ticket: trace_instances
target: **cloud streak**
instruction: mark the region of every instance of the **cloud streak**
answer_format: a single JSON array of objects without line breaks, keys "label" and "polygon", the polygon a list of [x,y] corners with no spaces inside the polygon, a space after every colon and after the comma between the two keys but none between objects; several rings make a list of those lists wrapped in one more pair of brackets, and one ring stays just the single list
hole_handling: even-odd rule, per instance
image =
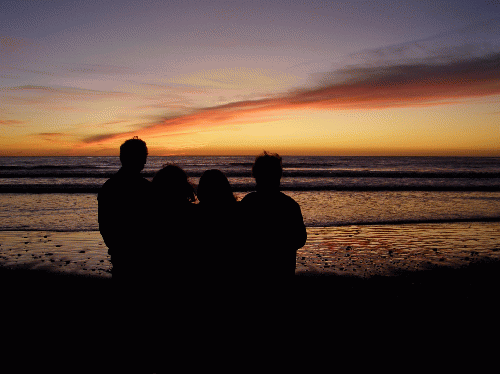
[{"label": "cloud streak", "polygon": [[70,136],[71,135],[60,132],[43,132],[41,133],[35,134],[33,135],[36,139],[41,140],[48,143],[54,143],[54,144],[70,146],[70,142],[67,141]]},{"label": "cloud streak", "polygon": [[53,87],[38,85],[24,85],[19,86],[0,88],[0,93],[1,105],[38,105],[44,108],[61,111],[81,111],[79,104],[85,106],[90,102],[99,102],[103,100],[124,100],[129,99],[134,96],[128,93],[108,91],[93,90],[69,87]]},{"label": "cloud streak", "polygon": [[353,66],[324,74],[316,87],[294,91],[268,98],[235,102],[223,105],[198,109],[188,114],[166,118],[158,123],[150,124],[137,131],[114,134],[103,134],[84,139],[84,144],[91,144],[126,138],[134,135],[145,136],[157,136],[164,133],[184,131],[189,128],[198,129],[225,124],[248,123],[264,120],[271,112],[310,109],[328,110],[377,109],[403,107],[440,105],[468,98],[481,97],[500,94],[500,52],[468,58],[452,59],[439,63],[425,59],[418,62],[377,66]]},{"label": "cloud streak", "polygon": [[16,120],[12,119],[8,119],[10,120],[0,120],[0,126],[19,126],[25,124],[25,121]]},{"label": "cloud streak", "polygon": [[449,99],[454,100],[465,98],[495,95],[500,93],[500,53],[496,53],[481,57],[477,57],[466,60],[453,61],[445,64],[418,63],[375,67],[354,67],[340,70],[334,73],[349,77],[344,83],[329,83],[329,75],[326,75],[319,88],[299,93],[291,98],[292,102],[307,102],[314,106],[338,108],[362,108],[373,109],[389,107],[411,106],[417,104]]}]

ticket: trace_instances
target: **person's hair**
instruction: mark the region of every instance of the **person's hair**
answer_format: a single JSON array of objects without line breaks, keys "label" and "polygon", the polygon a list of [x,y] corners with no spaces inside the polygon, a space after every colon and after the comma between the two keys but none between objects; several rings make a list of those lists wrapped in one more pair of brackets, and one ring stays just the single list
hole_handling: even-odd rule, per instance
[{"label": "person's hair", "polygon": [[135,136],[134,138],[126,140],[120,147],[120,160],[122,165],[126,166],[138,164],[144,164],[148,155],[148,151],[146,143],[142,140]]},{"label": "person's hair", "polygon": [[228,204],[237,201],[237,200],[232,191],[229,181],[222,171],[215,169],[211,169],[204,172],[199,181],[197,192],[197,196],[200,203]]},{"label": "person's hair", "polygon": [[282,175],[282,158],[276,153],[269,153],[265,151],[261,155],[257,156],[254,163],[252,167],[252,176],[257,180],[267,181],[271,181],[280,180]]},{"label": "person's hair", "polygon": [[174,200],[179,199],[179,201],[185,200],[189,202],[193,202],[196,201],[195,189],[192,184],[191,184],[187,175],[183,169],[176,165],[171,164],[167,164],[154,175],[152,182],[158,192],[165,196],[168,199],[172,199]]}]

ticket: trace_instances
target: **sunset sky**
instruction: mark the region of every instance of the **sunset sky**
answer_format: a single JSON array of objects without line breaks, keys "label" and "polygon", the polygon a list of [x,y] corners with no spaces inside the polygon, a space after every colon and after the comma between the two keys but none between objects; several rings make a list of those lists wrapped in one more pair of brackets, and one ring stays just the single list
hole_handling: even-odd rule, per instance
[{"label": "sunset sky", "polygon": [[168,1],[152,0],[130,1],[20,1],[0,2],[0,155],[117,155],[120,143],[136,135],[146,141],[151,155],[252,155],[264,149],[286,155],[500,155],[500,2],[496,0],[348,1]]}]

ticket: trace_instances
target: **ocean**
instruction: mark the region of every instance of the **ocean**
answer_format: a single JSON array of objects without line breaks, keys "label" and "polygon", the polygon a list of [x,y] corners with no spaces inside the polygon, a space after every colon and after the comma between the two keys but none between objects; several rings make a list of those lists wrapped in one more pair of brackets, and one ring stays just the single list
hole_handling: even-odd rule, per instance
[{"label": "ocean", "polygon": [[[296,254],[296,274],[311,273],[330,273],[363,277],[397,274],[403,271],[417,271],[437,266],[462,267],[477,261],[500,260],[500,158],[434,157],[298,157],[284,156],[283,160],[284,172],[281,189],[299,203],[308,232],[307,243]],[[37,269],[110,278],[111,263],[98,229],[96,196],[100,186],[121,167],[118,157],[1,157],[0,162],[0,267]],[[175,163],[186,171],[195,186],[204,170],[217,168],[225,173],[239,199],[256,187],[250,173],[254,157],[149,157],[143,175],[150,180],[165,163]],[[266,255],[256,248],[249,259],[253,262],[265,261]],[[216,255],[217,248],[209,247],[210,251]],[[188,266],[184,264],[169,264],[169,266]]]},{"label": "ocean", "polygon": [[[284,192],[292,197],[300,204],[307,227],[324,227],[371,224],[476,221],[500,221],[500,158],[480,157],[326,157],[284,156],[283,161],[284,173],[281,185]],[[96,194],[99,188],[121,166],[118,157],[1,157],[0,162],[0,231],[14,230],[85,231],[98,231]],[[226,175],[239,199],[254,188],[254,182],[250,174],[254,156],[242,157],[155,157],[149,157],[143,175],[150,180],[165,163],[175,163],[187,172],[192,183],[196,185],[202,173],[208,169],[221,169]]]}]

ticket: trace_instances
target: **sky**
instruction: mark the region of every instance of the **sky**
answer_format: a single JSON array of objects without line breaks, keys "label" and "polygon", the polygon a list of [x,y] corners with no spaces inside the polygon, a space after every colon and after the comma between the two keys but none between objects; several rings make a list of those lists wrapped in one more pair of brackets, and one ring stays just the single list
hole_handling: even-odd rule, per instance
[{"label": "sky", "polygon": [[80,1],[3,1],[0,6],[0,156],[73,155],[117,155],[122,141],[137,136],[146,141],[150,155],[254,155],[265,150],[286,155],[435,155],[500,156],[500,1],[496,0],[298,1],[161,1],[157,0],[123,1],[84,0]]}]

